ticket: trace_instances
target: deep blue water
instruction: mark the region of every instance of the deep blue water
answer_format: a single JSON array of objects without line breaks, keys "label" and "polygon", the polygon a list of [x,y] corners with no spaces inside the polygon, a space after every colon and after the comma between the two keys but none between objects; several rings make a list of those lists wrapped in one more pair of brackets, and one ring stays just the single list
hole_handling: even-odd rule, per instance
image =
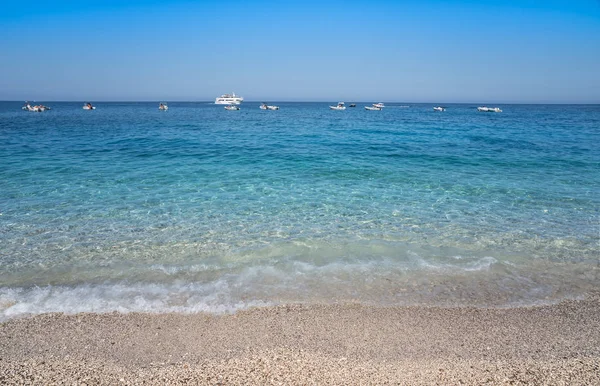
[{"label": "deep blue water", "polygon": [[82,111],[82,103],[45,103],[54,109],[43,113],[23,112],[20,102],[0,102],[0,319],[28,313],[95,311],[229,311],[251,306],[298,302],[307,303],[356,302],[383,305],[451,305],[508,306],[533,304],[580,296],[600,287],[600,105],[501,105],[503,113],[480,113],[474,105],[449,105],[446,112],[434,112],[430,104],[390,104],[382,111],[364,111],[364,103],[344,111],[330,111],[327,103],[278,103],[280,111],[260,111],[258,103],[245,102],[237,112],[209,103],[169,103],[169,111],[158,111],[158,103],[98,103],[95,111]]}]

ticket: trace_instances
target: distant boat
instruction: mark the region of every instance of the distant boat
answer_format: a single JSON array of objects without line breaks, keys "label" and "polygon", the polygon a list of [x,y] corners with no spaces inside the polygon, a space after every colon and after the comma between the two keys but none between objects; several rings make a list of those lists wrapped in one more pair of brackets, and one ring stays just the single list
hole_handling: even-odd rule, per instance
[{"label": "distant boat", "polygon": [[349,107],[354,108],[352,107],[356,107],[356,104],[350,104]]},{"label": "distant boat", "polygon": [[240,96],[238,96],[234,93],[230,94],[224,94],[219,97],[215,99],[215,104],[224,104],[229,105],[233,104],[237,105],[241,104],[242,101],[243,103],[244,98]]},{"label": "distant boat", "polygon": [[384,103],[380,102],[372,105],[375,107],[383,108],[385,107]]},{"label": "distant boat", "polygon": [[437,106],[438,107],[433,107],[434,112],[435,111],[437,111],[441,112],[446,110],[446,108],[445,107]]},{"label": "distant boat", "polygon": [[269,105],[264,104],[266,103],[262,103],[260,107],[260,109],[265,110],[279,110],[279,106]]},{"label": "distant boat", "polygon": [[97,108],[91,105],[93,104],[90,103],[86,103],[82,108],[85,110],[94,110]]},{"label": "distant boat", "polygon": [[31,106],[27,101],[26,104],[22,107],[22,111],[23,110],[31,112],[43,112],[51,109],[50,107],[42,105],[43,104]]},{"label": "distant boat", "polygon": [[168,105],[165,103],[160,103],[159,106],[159,110],[166,111],[168,110]]},{"label": "distant boat", "polygon": [[498,107],[494,107],[494,108],[484,106],[482,107],[478,107],[477,110],[481,112],[494,112],[499,113],[503,111]]},{"label": "distant boat", "polygon": [[365,106],[366,111],[367,110],[374,111],[381,111],[382,109],[382,107],[380,107],[375,104],[371,105],[373,106]]},{"label": "distant boat", "polygon": [[234,111],[241,110],[239,109],[241,108],[236,105],[227,105],[223,107],[225,108],[225,109],[230,111]]},{"label": "distant boat", "polygon": [[329,106],[330,109],[335,110],[344,110],[346,109],[346,105],[345,107],[344,102],[340,102],[336,105],[338,106]]}]

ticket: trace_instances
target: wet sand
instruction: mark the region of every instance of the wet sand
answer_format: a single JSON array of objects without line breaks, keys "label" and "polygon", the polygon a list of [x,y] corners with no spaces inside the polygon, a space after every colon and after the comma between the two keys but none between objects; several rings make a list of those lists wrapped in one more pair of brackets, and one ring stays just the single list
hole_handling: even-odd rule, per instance
[{"label": "wet sand", "polygon": [[501,309],[403,307],[384,308],[355,305],[303,306],[296,305],[254,309],[232,315],[186,314],[47,314],[4,322],[0,326],[0,384],[44,384],[64,382],[71,384],[169,384],[276,385],[317,384],[321,385],[384,384],[475,384],[554,384],[583,385],[600,384],[600,298],[596,295],[585,300],[565,302],[549,306]]}]

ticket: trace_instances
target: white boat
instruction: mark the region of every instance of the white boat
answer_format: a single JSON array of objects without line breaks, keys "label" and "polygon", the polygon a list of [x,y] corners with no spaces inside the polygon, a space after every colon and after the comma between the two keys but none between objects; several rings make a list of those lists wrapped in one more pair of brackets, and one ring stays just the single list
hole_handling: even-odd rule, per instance
[{"label": "white boat", "polygon": [[433,107],[434,112],[435,111],[437,111],[441,112],[447,110],[443,107],[439,106],[435,107]]},{"label": "white boat", "polygon": [[160,103],[159,106],[159,110],[166,111],[168,110],[168,105],[165,103]]},{"label": "white boat", "polygon": [[374,111],[381,111],[382,109],[382,107],[376,106],[376,104],[371,105],[373,106],[365,106],[366,111],[367,110]]},{"label": "white boat", "polygon": [[336,105],[338,106],[329,106],[330,109],[335,110],[345,110],[346,108],[344,102],[340,102]]},{"label": "white boat", "polygon": [[494,112],[499,113],[503,111],[500,108],[496,107],[493,108],[484,106],[482,107],[477,107],[478,111],[483,112]]},{"label": "white boat", "polygon": [[43,112],[51,109],[50,107],[42,105],[43,104],[31,106],[28,102],[22,107],[22,111],[23,110],[31,112]]},{"label": "white boat", "polygon": [[240,96],[238,96],[234,93],[230,94],[224,94],[219,97],[215,99],[215,104],[223,104],[230,105],[234,104],[237,105],[241,104],[242,101],[243,103],[244,98]]},{"label": "white boat", "polygon": [[266,103],[262,103],[260,107],[260,109],[265,110],[279,110],[279,106],[269,105],[264,104]]},{"label": "white boat", "polygon": [[94,110],[97,108],[93,106],[92,107],[91,103],[86,103],[82,108],[85,110]]},{"label": "white boat", "polygon": [[224,109],[231,111],[232,111],[241,110],[239,109],[241,108],[236,105],[227,105],[223,107],[226,108]]},{"label": "white boat", "polygon": [[385,107],[384,103],[380,102],[372,105],[375,107],[383,108]]}]

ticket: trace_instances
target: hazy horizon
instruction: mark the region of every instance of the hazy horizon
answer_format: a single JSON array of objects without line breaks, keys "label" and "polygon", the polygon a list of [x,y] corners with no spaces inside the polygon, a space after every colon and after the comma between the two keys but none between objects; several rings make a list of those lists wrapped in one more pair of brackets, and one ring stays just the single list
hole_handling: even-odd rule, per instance
[{"label": "hazy horizon", "polygon": [[[331,104],[341,101],[346,104],[355,103],[360,104],[364,103],[381,102],[391,104],[431,105],[465,105],[467,104],[478,105],[492,104],[505,105],[600,105],[600,102],[580,103],[542,102],[503,102],[481,101],[451,102],[438,101],[432,102],[419,102],[411,101],[372,99],[374,100],[294,100],[272,99],[248,100],[245,98],[241,105],[245,103],[261,103],[265,102],[288,103],[327,103]],[[0,100],[1,103],[47,102],[52,103],[91,103],[95,104],[100,103],[198,103],[214,104],[214,98],[211,100],[166,100],[162,99],[148,100],[54,100],[50,99],[40,100]]]},{"label": "hazy horizon", "polygon": [[600,2],[596,0],[569,1],[552,0],[541,3],[532,0],[497,2],[468,0],[447,2],[432,0],[402,2],[383,0],[373,3],[354,1],[285,3],[228,1],[226,5],[209,2],[134,0],[124,3],[113,1],[92,4],[70,1],[39,1],[33,9],[11,0],[4,5],[0,20],[2,60],[0,64],[0,100],[81,101],[210,101],[222,94],[234,91],[249,101],[395,101],[411,103],[600,104],[600,71],[600,25]]}]

